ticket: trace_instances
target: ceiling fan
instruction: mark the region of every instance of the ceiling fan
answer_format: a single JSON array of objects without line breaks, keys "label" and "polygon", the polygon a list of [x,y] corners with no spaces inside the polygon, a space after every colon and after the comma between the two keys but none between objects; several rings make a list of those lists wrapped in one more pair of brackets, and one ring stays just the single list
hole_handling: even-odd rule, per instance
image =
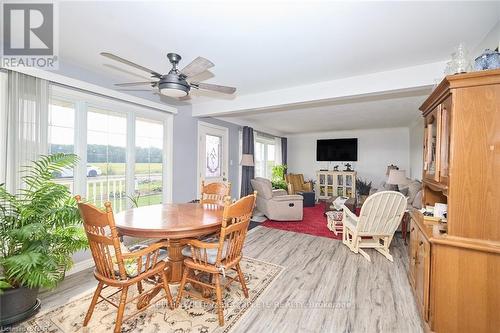
[{"label": "ceiling fan", "polygon": [[172,69],[166,74],[162,74],[108,52],[100,52],[101,55],[108,58],[136,68],[149,73],[154,81],[121,83],[115,84],[115,86],[124,87],[144,85],[149,85],[153,88],[158,88],[160,93],[170,97],[181,98],[187,96],[192,88],[206,90],[228,94],[233,94],[237,88],[193,81],[187,81],[191,78],[204,72],[215,65],[207,59],[202,57],[198,57],[182,69],[178,70],[177,66],[181,59],[181,56],[175,53],[168,53],[167,57],[172,65]]}]

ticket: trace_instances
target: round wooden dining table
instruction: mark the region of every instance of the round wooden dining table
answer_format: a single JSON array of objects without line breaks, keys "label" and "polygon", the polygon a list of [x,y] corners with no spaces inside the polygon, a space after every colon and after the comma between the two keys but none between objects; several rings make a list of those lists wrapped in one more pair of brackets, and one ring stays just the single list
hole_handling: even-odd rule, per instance
[{"label": "round wooden dining table", "polygon": [[183,256],[181,252],[186,239],[201,236],[219,231],[222,223],[223,207],[214,207],[193,203],[177,204],[173,203],[171,204],[163,204],[140,207],[126,210],[116,214],[115,219],[116,226],[119,234],[134,237],[143,238],[160,239],[167,240],[169,245],[168,254],[168,259],[170,268],[169,273],[169,282],[174,283],[180,282],[183,270]]}]

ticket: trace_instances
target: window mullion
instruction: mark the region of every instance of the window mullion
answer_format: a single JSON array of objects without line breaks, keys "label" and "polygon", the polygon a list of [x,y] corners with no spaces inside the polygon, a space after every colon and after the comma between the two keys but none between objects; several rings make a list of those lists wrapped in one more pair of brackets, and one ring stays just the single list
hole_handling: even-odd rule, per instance
[{"label": "window mullion", "polygon": [[74,190],[75,194],[79,194],[83,197],[87,196],[86,176],[87,176],[87,136],[87,104],[83,101],[78,101],[75,103],[74,142],[75,146],[74,151],[77,156],[79,156],[79,160],[74,173]]},{"label": "window mullion", "polygon": [[173,172],[172,168],[173,164],[172,162],[173,156],[173,143],[171,139],[173,131],[173,115],[166,115],[163,124],[163,145],[162,168],[162,183],[163,187],[162,192],[162,203],[172,203],[172,194]]}]

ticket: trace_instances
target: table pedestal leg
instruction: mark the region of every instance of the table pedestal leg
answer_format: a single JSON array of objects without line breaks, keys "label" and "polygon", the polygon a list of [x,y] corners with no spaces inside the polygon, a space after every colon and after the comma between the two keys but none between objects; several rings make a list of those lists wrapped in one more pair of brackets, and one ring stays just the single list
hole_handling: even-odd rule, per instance
[{"label": "table pedestal leg", "polygon": [[168,276],[169,283],[180,283],[182,278],[183,270],[183,263],[184,257],[182,254],[182,249],[183,247],[180,240],[169,240],[168,259],[168,264],[170,268]]},{"label": "table pedestal leg", "polygon": [[[182,250],[183,246],[180,240],[169,240],[168,259],[168,264],[170,268],[168,276],[169,283],[180,283],[183,273],[183,263],[184,257],[182,254]],[[195,290],[200,291],[205,298],[210,297],[210,289],[198,284],[190,282]],[[193,272],[191,272],[191,278],[196,279],[197,275]]]}]

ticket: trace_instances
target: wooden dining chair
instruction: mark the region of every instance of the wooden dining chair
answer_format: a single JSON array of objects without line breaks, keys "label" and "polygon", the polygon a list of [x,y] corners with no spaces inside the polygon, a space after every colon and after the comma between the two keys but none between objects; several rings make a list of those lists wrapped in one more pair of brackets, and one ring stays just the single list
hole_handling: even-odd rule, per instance
[{"label": "wooden dining chair", "polygon": [[[226,288],[234,281],[239,281],[241,285],[245,297],[248,298],[248,291],[240,265],[243,245],[246,237],[248,227],[255,204],[256,196],[256,192],[253,194],[245,197],[232,204],[229,198],[226,198],[223,215],[223,219],[219,239],[213,242],[206,242],[198,240],[188,240],[188,246],[183,249],[183,255],[187,257],[184,261],[184,270],[183,275],[176,300],[176,306],[178,306],[184,294],[206,301],[208,299],[189,292],[184,289],[186,282],[192,283],[211,289],[215,289],[219,323],[222,327],[224,324],[224,319],[222,299],[222,291]],[[194,271],[202,272],[210,274],[210,278],[208,283],[202,282],[194,276]],[[220,274],[225,276],[227,281],[222,287]],[[229,270],[236,272],[235,276],[226,275]],[[211,283],[215,279],[215,284]]]},{"label": "wooden dining chair", "polygon": [[[159,242],[134,252],[129,252],[125,246],[120,242],[114,219],[111,203],[106,201],[104,211],[90,204],[80,202],[81,198],[77,196],[78,205],[91,252],[95,263],[94,277],[99,281],[83,324],[84,328],[88,325],[96,305],[104,300],[118,308],[114,331],[116,333],[121,331],[122,322],[153,305],[164,298],[159,298],[153,302],[150,301],[163,289],[170,308],[173,308],[172,298],[168,284],[166,261],[160,259],[160,249],[167,246],[167,242]],[[123,319],[126,304],[134,301],[137,299],[137,311]],[[137,285],[139,295],[127,300],[129,286]],[[101,292],[108,287],[119,288],[113,293],[105,297]],[[115,304],[110,297],[120,292],[119,304]],[[152,287],[144,292],[142,282],[153,283]]]},{"label": "wooden dining chair", "polygon": [[231,187],[231,183],[217,182],[207,184],[206,185],[204,179],[201,183],[201,189],[200,193],[201,193],[200,203],[204,205],[213,206],[224,206],[225,201],[226,197],[230,195]]}]

